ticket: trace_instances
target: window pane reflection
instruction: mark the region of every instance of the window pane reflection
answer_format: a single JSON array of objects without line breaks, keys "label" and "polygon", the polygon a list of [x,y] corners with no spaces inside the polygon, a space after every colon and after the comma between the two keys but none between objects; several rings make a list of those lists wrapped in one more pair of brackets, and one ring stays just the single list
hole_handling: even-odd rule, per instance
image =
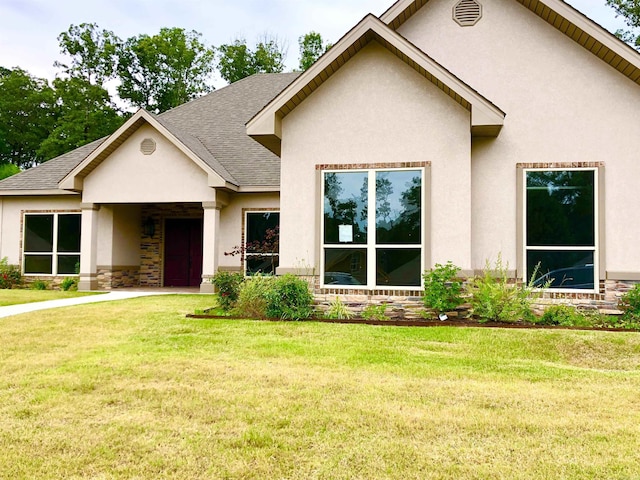
[{"label": "window pane reflection", "polygon": [[378,244],[420,244],[421,238],[421,171],[383,171],[376,173],[376,240]]}]

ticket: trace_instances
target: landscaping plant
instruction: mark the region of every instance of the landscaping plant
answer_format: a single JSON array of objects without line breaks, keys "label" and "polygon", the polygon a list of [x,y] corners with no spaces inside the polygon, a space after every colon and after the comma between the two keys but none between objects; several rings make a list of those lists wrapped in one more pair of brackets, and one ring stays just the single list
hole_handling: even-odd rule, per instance
[{"label": "landscaping plant", "polygon": [[423,274],[424,286],[424,294],[423,299],[425,307],[432,310],[437,313],[441,313],[453,310],[462,303],[462,282],[456,277],[460,269],[450,261],[444,265],[440,264],[436,264],[432,270],[427,271]]},{"label": "landscaping plant", "polygon": [[313,312],[313,304],[314,300],[307,281],[292,274],[287,274],[276,278],[270,284],[265,294],[266,304],[266,315],[270,318],[278,318],[290,320],[300,320],[309,318]]},{"label": "landscaping plant", "polygon": [[60,285],[61,290],[66,291],[68,291],[77,290],[78,280],[79,279],[71,277],[68,277],[64,278]]},{"label": "landscaping plant", "polygon": [[219,271],[213,277],[212,282],[217,291],[216,296],[219,306],[225,311],[227,311],[234,307],[238,299],[240,287],[244,279],[240,273],[235,273]]},{"label": "landscaping plant", "polygon": [[22,284],[22,277],[19,269],[17,266],[8,264],[8,257],[3,257],[0,261],[0,289],[9,289]]},{"label": "landscaping plant", "polygon": [[378,304],[380,305],[368,304],[363,310],[361,316],[366,320],[374,320],[379,321],[390,320],[386,313],[387,304]]},{"label": "landscaping plant", "polygon": [[349,319],[353,317],[353,313],[349,309],[341,300],[339,296],[336,296],[325,313],[325,318],[334,319]]},{"label": "landscaping plant", "polygon": [[48,283],[42,280],[36,280],[31,283],[31,288],[34,290],[46,290],[48,287]]},{"label": "landscaping plant", "polygon": [[268,317],[267,312],[267,293],[272,287],[275,277],[261,275],[257,274],[247,279],[241,283],[238,294],[238,298],[232,313],[240,317],[253,318],[258,318],[263,319]]},{"label": "landscaping plant", "polygon": [[633,320],[640,323],[640,284],[635,284],[634,288],[633,288],[627,292],[621,297],[620,306],[624,313],[623,315],[626,320]]}]

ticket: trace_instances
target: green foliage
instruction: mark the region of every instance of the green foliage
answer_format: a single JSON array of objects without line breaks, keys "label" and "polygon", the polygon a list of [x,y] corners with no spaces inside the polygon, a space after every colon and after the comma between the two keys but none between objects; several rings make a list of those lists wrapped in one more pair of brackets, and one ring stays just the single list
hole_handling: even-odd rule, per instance
[{"label": "green foliage", "polygon": [[331,319],[349,319],[353,317],[353,313],[349,309],[341,300],[337,295],[336,297],[331,303],[329,307],[325,313],[325,317]]},{"label": "green foliage", "polygon": [[454,309],[462,303],[462,283],[457,278],[457,274],[461,269],[449,261],[446,265],[436,264],[434,269],[427,271],[423,274],[424,286],[424,294],[423,299],[425,307],[433,310],[438,313],[449,311]]},{"label": "green foliage", "polygon": [[78,282],[78,278],[76,277],[68,277],[64,278],[60,285],[61,290],[66,291],[73,291],[77,290]]},{"label": "green foliage", "polygon": [[249,48],[245,39],[239,38],[234,40],[233,44],[225,44],[218,47],[218,53],[217,58],[220,75],[229,83],[233,83],[241,79],[257,73],[279,73],[284,71],[284,67],[285,51],[277,38],[271,37],[264,35],[262,39],[258,41],[254,51]]},{"label": "green foliage", "polygon": [[6,178],[7,178],[20,172],[21,170],[18,166],[11,163],[0,163],[0,180]]},{"label": "green foliage", "polygon": [[276,277],[260,275],[255,275],[243,281],[240,287],[237,301],[233,311],[234,314],[241,317],[262,319],[267,318],[267,300],[266,296],[268,291],[272,288],[272,284]]},{"label": "green foliage", "polygon": [[266,301],[266,313],[269,318],[278,318],[292,320],[300,320],[309,318],[313,312],[313,304],[314,300],[307,281],[292,274],[287,274],[275,279],[271,284],[265,295]]},{"label": "green foliage", "polygon": [[620,300],[620,308],[623,310],[625,319],[640,322],[640,284],[635,284],[634,287],[623,295]]},{"label": "green foliage", "polygon": [[42,280],[34,280],[31,284],[31,289],[36,290],[47,290],[48,288],[48,282],[46,282]]},{"label": "green foliage", "polygon": [[387,305],[385,304],[373,305],[375,304],[368,304],[363,310],[361,314],[362,318],[366,320],[373,320],[380,321],[389,320],[389,318],[386,314]]},{"label": "green foliage", "polygon": [[573,326],[591,326],[589,319],[574,306],[570,305],[551,305],[545,309],[543,315],[539,319],[535,319],[534,323],[542,325]]},{"label": "green foliage", "polygon": [[219,271],[214,276],[212,280],[213,285],[217,288],[216,297],[219,305],[223,310],[228,311],[235,306],[238,299],[241,285],[244,279],[241,273],[235,273]]},{"label": "green foliage", "polygon": [[18,286],[22,284],[22,276],[18,267],[18,266],[8,264],[8,257],[3,257],[0,261],[0,289],[9,289]]},{"label": "green foliage", "polygon": [[[471,297],[471,303],[474,315],[485,321],[495,321],[511,323],[523,320],[530,321],[534,319],[530,305],[535,290],[531,282],[525,286],[509,282],[508,273],[508,265],[503,263],[500,255],[493,268],[487,260],[482,277],[473,277],[467,286],[467,290]],[[537,270],[532,274],[532,278],[536,277]]]},{"label": "green foliage", "polygon": [[614,9],[617,15],[624,17],[626,24],[632,29],[627,31],[619,29],[615,34],[622,40],[628,43],[636,49],[640,49],[640,35],[637,29],[640,28],[640,0],[606,0],[606,4]]},{"label": "green foliage", "polygon": [[203,44],[200,39],[201,34],[195,31],[188,32],[181,28],[162,28],[158,34],[151,36],[145,34],[130,38],[119,48],[117,73],[121,83],[117,88],[120,98],[134,106],[143,108],[156,113],[160,113],[182,104],[211,90],[207,82],[214,69],[214,51]]},{"label": "green foliage", "polygon": [[17,68],[12,70],[5,70],[0,77],[0,163],[11,163],[19,167],[29,167],[43,160],[37,153],[38,148],[42,142],[50,133],[54,126],[55,118],[53,108],[55,101],[53,91],[46,80],[34,77],[22,69]]},{"label": "green foliage", "polygon": [[301,36],[298,40],[300,51],[300,56],[299,67],[301,71],[305,71],[323,54],[330,49],[332,45],[323,41],[321,34],[313,31]]}]

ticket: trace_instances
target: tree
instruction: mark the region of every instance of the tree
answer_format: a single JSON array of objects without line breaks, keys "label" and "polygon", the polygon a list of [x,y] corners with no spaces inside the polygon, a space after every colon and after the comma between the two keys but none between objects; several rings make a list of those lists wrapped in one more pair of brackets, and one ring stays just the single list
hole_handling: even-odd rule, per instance
[{"label": "tree", "polygon": [[70,77],[79,77],[94,85],[103,85],[106,81],[114,76],[117,62],[117,56],[119,47],[122,42],[113,32],[99,29],[98,25],[94,23],[83,23],[77,26],[72,24],[66,32],[62,32],[58,37],[61,52],[72,59],[67,65],[56,61],[54,65],[63,68],[65,73]]},{"label": "tree", "polygon": [[54,103],[54,93],[46,80],[34,77],[24,70],[18,68],[11,70],[3,69],[0,75],[0,163],[11,163],[19,167],[29,167],[43,160],[36,152],[40,144],[49,134],[53,128],[55,120]]},{"label": "tree", "polygon": [[158,34],[153,36],[143,35],[129,38],[119,49],[118,76],[122,84],[116,87],[120,97],[135,106],[159,113],[171,109],[213,89],[207,82],[214,68],[214,51],[203,44],[200,40],[201,34],[194,31],[188,32],[180,28],[162,28]]},{"label": "tree", "polygon": [[300,49],[300,58],[299,67],[301,71],[306,71],[318,58],[332,47],[332,44],[324,42],[320,33],[312,31],[300,37],[298,41]]},{"label": "tree", "polygon": [[11,163],[0,163],[0,180],[3,179],[7,178],[20,172],[21,170],[19,167]]},{"label": "tree", "polygon": [[276,37],[271,37],[265,34],[258,42],[253,52],[248,46],[245,39],[237,39],[231,44],[227,44],[223,45],[218,48],[218,69],[223,79],[230,83],[233,83],[241,79],[257,73],[281,73],[284,69],[284,61],[286,57],[285,48]]},{"label": "tree", "polygon": [[640,28],[640,0],[606,0],[606,4],[614,9],[618,16],[623,16],[627,25],[633,29],[625,31],[621,29],[616,32],[616,36],[628,43],[640,51],[640,35],[636,29]]},{"label": "tree", "polygon": [[99,138],[110,134],[122,124],[124,119],[112,102],[108,93],[104,88],[98,85],[94,85],[85,79],[72,77],[67,79],[55,79],[54,84],[56,100],[56,119],[55,126],[48,137],[42,142],[37,151],[38,157],[47,160],[79,147]]}]

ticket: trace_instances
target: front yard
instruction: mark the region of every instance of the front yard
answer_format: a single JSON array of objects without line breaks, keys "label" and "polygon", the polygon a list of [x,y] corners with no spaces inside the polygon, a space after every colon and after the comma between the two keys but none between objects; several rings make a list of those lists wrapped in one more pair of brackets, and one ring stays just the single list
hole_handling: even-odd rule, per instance
[{"label": "front yard", "polygon": [[640,333],[626,333],[468,328],[408,328],[291,322],[186,319],[185,314],[211,306],[211,297],[194,295],[153,297],[40,312],[0,319],[0,478],[74,478],[385,479],[627,479],[640,477],[640,406]]},{"label": "front yard", "polygon": [[50,290],[15,289],[0,289],[0,307],[18,304],[30,303],[44,301],[83,296],[101,294],[94,292],[82,292],[72,291]]}]

